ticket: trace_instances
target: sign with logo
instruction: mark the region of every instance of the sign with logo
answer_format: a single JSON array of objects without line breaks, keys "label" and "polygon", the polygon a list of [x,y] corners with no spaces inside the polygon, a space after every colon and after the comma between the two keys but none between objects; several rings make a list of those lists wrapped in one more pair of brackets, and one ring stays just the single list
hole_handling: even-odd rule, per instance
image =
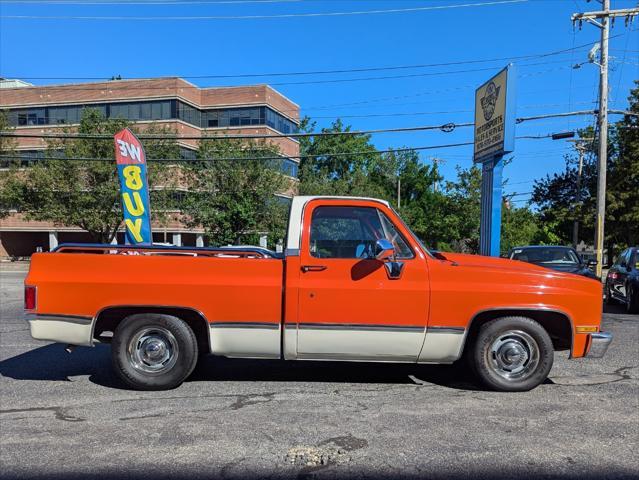
[{"label": "sign with logo", "polygon": [[514,65],[510,64],[496,75],[477,89],[475,96],[475,126],[474,149],[474,162],[482,162],[493,159],[512,151],[514,147],[515,108],[514,101]]},{"label": "sign with logo", "polygon": [[114,135],[116,164],[120,181],[121,198],[126,232],[126,244],[152,244],[152,235],[150,217],[150,205],[148,185],[145,153],[139,139],[127,128]]}]

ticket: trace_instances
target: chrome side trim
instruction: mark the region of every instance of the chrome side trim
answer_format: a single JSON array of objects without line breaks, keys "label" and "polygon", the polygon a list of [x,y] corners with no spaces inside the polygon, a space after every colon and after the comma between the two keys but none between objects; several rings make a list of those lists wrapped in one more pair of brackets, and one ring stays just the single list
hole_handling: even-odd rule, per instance
[{"label": "chrome side trim", "polygon": [[606,353],[609,346],[612,341],[613,337],[611,333],[605,332],[600,332],[596,333],[590,334],[591,343],[590,348],[588,352],[584,357],[591,358],[602,358]]},{"label": "chrome side trim", "polygon": [[71,315],[60,314],[38,313],[25,313],[25,321],[32,321],[36,320],[43,321],[56,321],[76,324],[83,325],[90,325],[93,320],[93,318],[89,316]]},{"label": "chrome side trim", "polygon": [[334,353],[316,353],[312,354],[297,354],[297,360],[330,361],[368,362],[397,363],[415,363],[415,357],[411,356],[372,354],[371,355],[363,356],[356,354]]},{"label": "chrome side trim", "polygon": [[427,326],[427,333],[444,334],[451,334],[464,335],[466,330],[464,327],[454,327],[432,326]]},{"label": "chrome side trim", "polygon": [[359,331],[378,331],[401,332],[420,332],[425,330],[425,326],[386,325],[370,324],[344,324],[312,323],[298,323],[297,325],[299,329],[309,330],[336,330]]},{"label": "chrome side trim", "polygon": [[220,328],[231,328],[254,329],[279,329],[280,325],[279,323],[265,322],[210,322],[209,325],[211,329]]}]

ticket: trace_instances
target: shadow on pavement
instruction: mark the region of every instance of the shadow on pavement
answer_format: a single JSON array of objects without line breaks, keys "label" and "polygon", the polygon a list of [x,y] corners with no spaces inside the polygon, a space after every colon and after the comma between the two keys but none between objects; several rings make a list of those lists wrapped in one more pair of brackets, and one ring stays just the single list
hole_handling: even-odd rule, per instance
[{"label": "shadow on pavement", "polygon": [[[447,365],[388,364],[380,363],[292,361],[228,359],[221,357],[203,356],[187,382],[219,381],[305,382],[425,385],[434,384],[456,389],[471,390],[481,390],[471,375],[461,364]],[[98,345],[93,348],[79,347],[71,354],[66,353],[62,344],[50,344],[21,354],[0,362],[0,375],[17,380],[52,381],[70,381],[69,377],[88,376],[91,382],[110,388],[127,389],[112,371],[109,345]]]}]

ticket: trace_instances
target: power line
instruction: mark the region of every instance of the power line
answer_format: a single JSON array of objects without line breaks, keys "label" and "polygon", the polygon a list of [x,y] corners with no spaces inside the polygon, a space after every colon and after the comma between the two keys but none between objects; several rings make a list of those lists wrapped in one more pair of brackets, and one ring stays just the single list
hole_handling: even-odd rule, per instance
[{"label": "power line", "polygon": [[183,21],[206,20],[246,20],[269,19],[327,17],[386,14],[399,13],[411,13],[427,11],[467,8],[523,3],[529,0],[500,0],[496,1],[450,5],[440,5],[421,7],[389,9],[357,11],[337,12],[293,13],[266,15],[243,15],[227,16],[211,15],[187,16],[99,16],[57,15],[53,16],[33,15],[1,15],[0,19],[11,20],[98,20],[121,21]]},{"label": "power line", "polygon": [[[385,71],[439,67],[497,62],[500,61],[511,61],[549,57],[569,53],[584,48],[591,47],[595,42],[590,42],[584,44],[565,49],[536,54],[473,60],[465,60],[425,64],[396,65],[376,67],[364,67],[348,69],[340,69],[305,71],[275,72],[259,73],[203,75],[179,75],[163,77],[164,78],[203,79],[251,78],[290,76],[299,76],[333,74],[350,73],[358,73],[378,71]],[[18,75],[4,75],[5,78],[14,77],[29,80],[104,80],[108,77],[83,76],[79,77],[38,77]],[[127,77],[126,80],[146,80],[146,77]]]},{"label": "power line", "polygon": [[[366,81],[391,80],[396,79],[451,75],[458,74],[490,71],[494,71],[497,67],[470,68],[469,69],[414,73],[394,75],[373,76],[350,78],[319,79],[299,81],[269,82],[269,86],[307,85],[347,83]],[[49,86],[20,87],[21,89],[28,88],[49,88],[56,87],[68,91],[94,91],[117,90],[123,91],[142,90],[146,91],[151,90],[157,90],[166,91],[167,85],[157,86],[152,85],[146,86],[142,86],[126,85],[130,81],[126,80],[122,83],[115,81],[107,85],[87,86],[80,84]],[[532,76],[559,70],[571,68],[570,64],[562,67],[523,74],[520,77]],[[551,64],[552,63],[564,63],[563,59],[558,61],[547,61],[518,65],[521,67],[527,67]],[[200,89],[200,87],[193,85],[180,85],[179,88],[184,89]],[[168,79],[187,78],[191,77],[168,77]],[[30,77],[20,77],[23,78],[30,79]],[[214,88],[225,88],[223,87],[211,87]]]},{"label": "power line", "polygon": [[[381,129],[345,131],[336,132],[328,131],[281,134],[227,135],[206,136],[184,135],[148,134],[139,134],[138,138],[147,140],[156,139],[201,140],[240,139],[294,138],[332,136],[347,135],[365,135],[381,133],[391,133],[436,130],[441,130],[445,132],[450,132],[459,127],[470,127],[474,123],[445,123],[447,124],[410,127],[405,127]],[[0,137],[35,138],[55,138],[62,139],[66,138],[75,139],[99,139],[112,140],[114,136],[107,134],[56,133],[21,133],[4,131],[0,133]]]},{"label": "power line", "polygon": [[[397,148],[382,150],[366,150],[351,152],[341,152],[326,154],[315,154],[292,156],[285,157],[281,156],[239,157],[228,157],[197,159],[158,159],[150,158],[146,160],[152,162],[181,163],[192,163],[216,161],[265,160],[282,160],[286,158],[293,158],[298,159],[311,158],[352,156],[359,155],[368,155],[388,153],[417,151],[444,148],[451,148],[472,145],[474,142],[461,142],[459,143],[415,147]],[[93,161],[115,161],[110,158],[86,157],[64,157],[50,156],[27,158],[17,155],[0,155],[0,159],[9,159],[29,161],[52,160]]]},{"label": "power line", "polygon": [[118,1],[99,1],[77,0],[1,0],[0,4],[11,4],[22,5],[37,4],[60,5],[91,5],[95,6],[110,5],[179,5],[204,4],[258,4],[262,3],[266,4],[279,3],[297,3],[304,0],[179,0],[169,0],[163,1],[159,0],[139,1],[130,1],[126,0]]},{"label": "power line", "polygon": [[[147,161],[152,162],[181,163],[192,163],[216,161],[236,161],[245,160],[249,161],[262,160],[280,161],[289,158],[295,159],[348,156],[418,151],[469,146],[473,145],[475,142],[461,142],[456,143],[414,147],[394,148],[383,150],[365,150],[350,152],[342,152],[318,154],[297,155],[285,156],[280,155],[274,156],[244,157],[226,157],[195,159],[184,158],[170,159],[164,159],[148,158]],[[54,160],[87,161],[115,161],[111,158],[85,157],[66,157],[54,156],[26,157],[18,155],[0,155],[0,159],[29,161]],[[551,134],[541,136],[517,136],[516,139],[542,139],[551,138]]]}]

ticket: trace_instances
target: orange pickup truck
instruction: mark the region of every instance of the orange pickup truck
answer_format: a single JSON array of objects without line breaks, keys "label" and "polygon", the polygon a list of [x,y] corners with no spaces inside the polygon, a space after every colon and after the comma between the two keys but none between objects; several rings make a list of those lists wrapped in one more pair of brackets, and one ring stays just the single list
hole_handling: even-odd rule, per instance
[{"label": "orange pickup truck", "polygon": [[25,310],[33,338],[84,346],[110,342],[114,369],[126,384],[135,389],[167,389],[179,386],[192,372],[200,354],[246,358],[431,363],[451,363],[465,357],[485,386],[502,391],[530,390],[545,380],[553,364],[554,350],[570,350],[571,357],[603,357],[613,337],[601,331],[602,287],[596,280],[551,270],[518,261],[471,255],[429,252],[386,201],[362,198],[320,197],[295,197],[292,202],[285,251],[281,254],[253,247],[201,248],[155,246],[145,247],[82,244],[62,245],[53,252],[34,254],[25,284]]}]

